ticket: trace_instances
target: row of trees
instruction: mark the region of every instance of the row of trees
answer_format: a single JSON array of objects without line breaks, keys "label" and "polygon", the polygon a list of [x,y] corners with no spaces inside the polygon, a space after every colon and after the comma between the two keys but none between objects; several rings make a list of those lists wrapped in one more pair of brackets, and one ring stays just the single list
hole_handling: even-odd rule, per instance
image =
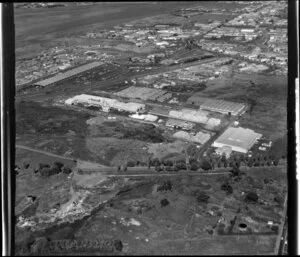
[{"label": "row of trees", "polygon": [[40,238],[37,238],[31,248],[31,251],[36,254],[41,253],[57,253],[76,252],[80,251],[82,252],[95,251],[105,253],[109,253],[118,252],[122,251],[123,245],[121,240],[106,239],[96,240],[85,240],[81,241],[73,240],[54,240],[52,241],[44,237]]},{"label": "row of trees", "polygon": [[45,163],[39,163],[39,167],[38,168],[34,170],[34,172],[39,174],[42,176],[48,177],[53,175],[61,173],[70,174],[72,171],[72,169],[68,166],[58,161],[56,161],[50,166],[49,164]]},{"label": "row of trees", "polygon": [[[199,169],[208,170],[214,170],[217,168],[240,168],[242,163],[250,167],[270,166],[272,165],[277,166],[279,163],[279,157],[271,156],[258,156],[250,157],[242,155],[238,157],[234,156],[228,159],[224,156],[221,156],[219,159],[215,158],[204,158],[199,160],[194,156],[196,156],[191,149],[189,150],[192,156],[186,160],[183,159],[175,161],[169,160],[161,160],[158,158],[150,159],[146,162],[135,161],[131,160],[127,162],[126,167],[134,167],[138,166],[152,168],[150,167],[154,167],[156,171],[169,171],[190,170],[195,171]],[[118,171],[120,171],[122,167],[118,167]]]}]

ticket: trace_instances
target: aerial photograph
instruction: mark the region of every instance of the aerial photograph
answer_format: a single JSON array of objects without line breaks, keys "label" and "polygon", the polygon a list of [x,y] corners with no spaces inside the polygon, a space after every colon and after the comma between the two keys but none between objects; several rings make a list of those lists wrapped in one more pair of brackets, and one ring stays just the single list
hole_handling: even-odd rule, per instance
[{"label": "aerial photograph", "polygon": [[288,50],[287,27],[288,0],[273,1],[176,1],[100,2],[14,2],[16,89],[15,102],[16,124],[14,173],[16,181],[15,203],[14,250],[16,256],[80,255],[288,255],[288,240],[287,197],[288,193],[287,164],[287,105],[288,85],[287,72]]}]

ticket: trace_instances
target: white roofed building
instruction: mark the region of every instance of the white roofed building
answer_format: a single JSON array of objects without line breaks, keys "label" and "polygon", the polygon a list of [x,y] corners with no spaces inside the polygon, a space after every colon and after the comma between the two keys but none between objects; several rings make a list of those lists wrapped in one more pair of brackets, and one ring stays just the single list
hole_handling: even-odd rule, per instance
[{"label": "white roofed building", "polygon": [[246,129],[241,127],[229,127],[220,137],[215,140],[215,142],[211,145],[214,147],[221,148],[225,146],[230,147],[231,147],[233,151],[244,153],[246,153],[249,151],[256,141],[262,137],[262,134],[257,133],[254,131],[250,129]]},{"label": "white roofed building", "polygon": [[140,111],[144,109],[145,109],[145,105],[143,104],[131,102],[125,103],[126,102],[121,102],[115,99],[107,98],[99,96],[90,95],[84,94],[80,94],[82,95],[73,96],[75,97],[66,100],[65,103],[66,104],[70,105],[79,103],[90,106],[96,106],[101,107],[104,111],[108,111],[112,108],[116,109],[133,113]]}]

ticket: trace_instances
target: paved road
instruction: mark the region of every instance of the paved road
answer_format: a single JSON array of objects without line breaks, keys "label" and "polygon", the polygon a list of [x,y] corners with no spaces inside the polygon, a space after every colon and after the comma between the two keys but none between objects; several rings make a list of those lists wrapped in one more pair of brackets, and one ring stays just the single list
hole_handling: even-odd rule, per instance
[{"label": "paved road", "polygon": [[43,154],[57,158],[68,160],[70,160],[78,163],[79,162],[88,164],[92,165],[101,166],[104,168],[106,168],[106,166],[93,162],[83,160],[70,157],[68,157],[51,153],[51,152],[41,150],[26,146],[22,145],[16,144],[16,148],[21,149],[22,149],[26,150]]},{"label": "paved road", "polygon": [[180,176],[184,175],[201,176],[206,175],[210,176],[217,175],[225,175],[231,173],[229,172],[185,172],[187,173],[179,172],[174,172],[170,173],[148,173],[130,174],[110,174],[105,176],[112,177],[151,177],[170,176]]},{"label": "paved road", "polygon": [[287,227],[285,226],[287,222],[287,216],[286,218],[287,212],[287,193],[285,197],[284,203],[283,218],[282,216],[281,223],[279,229],[278,236],[276,242],[275,248],[274,250],[274,254],[278,255],[282,255],[283,254],[285,239],[286,241],[287,231]]}]

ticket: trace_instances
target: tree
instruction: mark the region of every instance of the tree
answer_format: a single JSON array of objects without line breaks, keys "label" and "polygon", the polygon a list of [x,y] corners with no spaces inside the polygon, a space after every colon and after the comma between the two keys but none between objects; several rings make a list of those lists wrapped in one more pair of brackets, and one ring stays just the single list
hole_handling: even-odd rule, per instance
[{"label": "tree", "polygon": [[204,192],[199,192],[197,197],[197,201],[199,202],[208,203],[208,199],[211,198]]},{"label": "tree", "polygon": [[173,162],[170,160],[166,160],[165,163],[166,166],[171,166],[169,167],[173,166]]},{"label": "tree", "polygon": [[56,161],[52,164],[55,165],[61,169],[64,165],[62,162]]},{"label": "tree", "polygon": [[154,158],[152,161],[152,165],[155,166],[162,164],[161,163],[159,159],[158,158]]},{"label": "tree", "polygon": [[274,198],[274,201],[281,205],[283,204],[284,200],[282,196],[278,195],[277,194]]},{"label": "tree", "polygon": [[70,174],[72,171],[72,169],[68,166],[64,166],[62,170],[62,172],[66,174]]},{"label": "tree", "polygon": [[168,180],[166,181],[164,181],[162,185],[157,188],[157,191],[168,191],[172,190],[172,183]]},{"label": "tree", "polygon": [[198,167],[197,163],[192,163],[190,168],[193,172],[194,171],[198,170]]},{"label": "tree", "polygon": [[128,167],[133,167],[137,164],[133,161],[128,161],[127,164]]},{"label": "tree", "polygon": [[201,166],[202,169],[204,170],[208,170],[212,169],[211,165],[207,160],[203,160]]},{"label": "tree", "polygon": [[121,240],[114,240],[114,244],[113,242],[115,250],[119,252],[121,252],[123,248],[123,245]]},{"label": "tree", "polygon": [[221,168],[221,161],[219,161],[217,165],[218,168]]},{"label": "tree", "polygon": [[232,186],[229,185],[228,182],[221,185],[221,190],[228,192],[227,193],[227,195],[232,194],[233,190]]},{"label": "tree", "polygon": [[224,168],[227,168],[228,165],[226,160],[224,163]]},{"label": "tree", "polygon": [[242,153],[242,155],[240,155],[240,161],[243,162],[245,161],[245,157]]},{"label": "tree", "polygon": [[253,165],[253,163],[250,159],[248,162],[248,167],[252,167]]},{"label": "tree", "polygon": [[160,202],[162,207],[164,207],[168,205],[169,205],[169,201],[166,199],[162,199]]},{"label": "tree", "polygon": [[45,163],[39,163],[39,168],[40,170],[46,167],[49,168],[50,168],[50,165]]},{"label": "tree", "polygon": [[26,169],[29,168],[30,164],[26,162],[23,162],[23,166],[25,170]]},{"label": "tree", "polygon": [[54,174],[58,174],[62,171],[60,167],[55,164],[54,164],[49,168],[51,169],[51,173]]},{"label": "tree", "polygon": [[254,192],[249,192],[246,197],[246,201],[249,202],[251,202],[256,203],[258,200],[258,195]]},{"label": "tree", "polygon": [[156,165],[158,166],[155,166],[155,171],[159,172],[163,170],[162,169],[160,165]]}]

